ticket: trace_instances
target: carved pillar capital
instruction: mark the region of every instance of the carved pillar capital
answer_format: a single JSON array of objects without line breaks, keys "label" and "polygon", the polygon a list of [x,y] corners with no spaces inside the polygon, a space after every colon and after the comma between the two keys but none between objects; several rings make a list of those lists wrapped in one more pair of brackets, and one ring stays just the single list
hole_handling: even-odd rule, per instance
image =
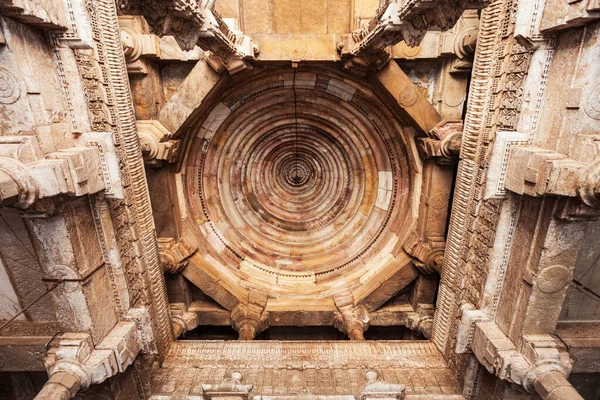
[{"label": "carved pillar capital", "polygon": [[441,275],[444,253],[444,247],[439,244],[434,245],[433,243],[423,240],[414,233],[411,233],[403,247],[406,252],[414,259],[413,263],[422,273],[427,274],[437,273]]},{"label": "carved pillar capital", "polygon": [[6,157],[0,157],[0,206],[4,206],[13,205],[20,208],[25,209],[31,206],[39,197],[39,187],[38,183],[33,177],[29,168],[24,164],[17,160]]},{"label": "carved pillar capital", "polygon": [[421,333],[426,339],[431,339],[431,337],[433,326],[434,306],[430,304],[418,304],[416,312],[408,313],[407,316],[406,325],[409,329],[417,331]]},{"label": "carved pillar capital", "polygon": [[252,290],[249,294],[248,304],[239,303],[232,311],[231,316],[232,326],[239,334],[239,340],[252,340],[261,332],[269,327],[269,313],[265,311],[266,304],[268,299],[266,295]]},{"label": "carved pillar capital", "polygon": [[580,175],[578,180],[577,193],[579,197],[583,202],[583,203],[592,208],[600,208],[600,157],[586,168]]},{"label": "carved pillar capital", "polygon": [[148,74],[147,58],[160,58],[161,53],[160,42],[158,36],[148,33],[148,27],[146,22],[142,16],[119,16],[119,23],[121,38],[121,43],[127,65],[127,70],[128,74]]},{"label": "carved pillar capital", "polygon": [[594,160],[589,164],[572,159],[563,154],[541,148],[530,146],[514,146],[511,150],[506,172],[506,177],[504,185],[510,191],[535,197],[549,195],[577,198],[586,206],[595,211],[600,209],[600,158],[596,155]]},{"label": "carved pillar capital", "polygon": [[174,274],[178,273],[187,266],[189,258],[196,252],[198,247],[196,241],[192,238],[186,235],[178,240],[168,237],[169,238],[161,237],[157,238],[159,253],[161,264],[165,273]]},{"label": "carved pillar capital", "polygon": [[171,317],[175,334],[175,337],[180,337],[184,334],[198,327],[198,315],[194,312],[189,312],[187,306],[183,303],[170,303],[170,309]]},{"label": "carved pillar capital", "polygon": [[349,291],[338,295],[334,296],[334,302],[338,311],[334,315],[334,326],[339,330],[345,334],[352,340],[364,340],[364,332],[369,328],[369,318],[367,309],[361,305],[358,306],[354,304],[354,300],[352,295]]},{"label": "carved pillar capital", "polygon": [[172,135],[158,120],[138,120],[136,123],[138,135],[140,141],[140,145],[144,162],[147,166],[156,167],[162,166],[163,161],[169,163],[175,162],[179,153],[180,140],[171,140]]},{"label": "carved pillar capital", "polygon": [[438,163],[447,165],[456,163],[459,158],[462,141],[463,121],[459,120],[454,121],[444,120],[431,129],[427,137],[421,138],[417,138],[417,143],[425,159],[436,158]]},{"label": "carved pillar capital", "polygon": [[568,354],[558,342],[551,335],[523,335],[523,344],[520,351],[494,322],[477,322],[474,328],[472,349],[479,362],[490,372],[502,379],[521,385],[530,393],[536,392],[546,399],[549,392],[557,389],[573,395],[572,399],[582,399],[566,380],[572,368],[572,362]]},{"label": "carved pillar capital", "polygon": [[51,347],[45,360],[45,365],[52,382],[56,381],[51,378],[57,374],[63,382],[66,378],[70,385],[62,385],[73,390],[86,389],[93,384],[98,384],[119,373],[124,372],[127,367],[132,364],[136,356],[142,349],[142,341],[135,321],[124,321],[118,323],[105,337],[98,345],[94,346],[91,336],[87,333],[66,333],[61,336],[56,346]]},{"label": "carved pillar capital", "polygon": [[115,180],[117,165],[113,152],[111,134],[107,132],[95,132],[79,134],[76,139],[64,123],[36,127],[32,133],[20,136],[0,136],[0,206],[14,206],[24,209],[31,207],[37,200],[62,195],[81,196],[102,191],[112,195],[119,195],[120,181]]}]

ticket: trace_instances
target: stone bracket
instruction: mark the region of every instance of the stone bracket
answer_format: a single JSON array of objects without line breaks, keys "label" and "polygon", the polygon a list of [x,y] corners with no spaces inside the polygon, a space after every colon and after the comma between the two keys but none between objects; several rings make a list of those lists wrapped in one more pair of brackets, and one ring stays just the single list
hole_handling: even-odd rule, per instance
[{"label": "stone bracket", "polygon": [[447,30],[454,26],[466,8],[482,8],[488,5],[488,0],[449,2],[443,0],[425,1],[421,0],[408,2],[392,2],[381,7],[377,11],[375,18],[369,22],[368,26],[343,36],[338,44],[338,49],[341,57],[347,60],[345,68],[359,75],[364,76],[371,65],[375,65],[378,70],[390,59],[391,55],[388,48],[404,40],[408,46],[415,47],[419,45],[428,30]]},{"label": "stone bracket", "polygon": [[92,384],[98,384],[115,375],[124,372],[128,366],[132,364],[138,354],[143,348],[141,336],[135,321],[121,321],[115,326],[98,345],[94,346],[90,334],[86,333],[66,333],[61,336],[57,344],[49,349],[44,363],[50,376],[60,372],[66,372],[76,377],[79,381],[82,389],[88,388]]},{"label": "stone bracket", "polygon": [[[52,127],[43,126],[36,128],[34,134],[19,136],[4,136],[0,138],[0,205],[16,205],[21,208],[28,208],[37,200],[63,194],[73,196],[80,196],[102,192],[113,197],[122,197],[122,193],[117,160],[110,133],[84,133],[75,140],[70,131]],[[61,130],[62,140],[57,134],[56,130]]]},{"label": "stone bracket", "polygon": [[568,354],[551,335],[527,335],[523,337],[523,345],[520,352],[515,345],[494,322],[477,322],[475,326],[472,347],[473,353],[484,367],[490,372],[502,379],[523,386],[528,392],[533,393],[538,389],[533,386],[539,378],[550,371],[558,372],[564,376],[568,376],[572,367],[572,362]]},{"label": "stone bracket", "polygon": [[512,148],[507,166],[506,179],[504,183],[505,188],[516,193],[535,197],[548,195],[568,197],[578,197],[587,206],[593,208],[600,208],[600,157],[596,157],[589,165],[569,158],[565,155],[546,149],[529,146],[518,146]]},{"label": "stone bracket", "polygon": [[163,162],[172,163],[176,162],[179,154],[181,140],[172,140],[172,133],[167,130],[158,120],[138,120],[136,123],[143,158],[145,165],[152,167],[159,167],[163,165]]},{"label": "stone bracket", "polygon": [[259,47],[252,39],[241,32],[231,29],[214,9],[198,4],[196,0],[170,0],[166,1],[150,0],[120,1],[120,9],[125,13],[142,13],[153,30],[159,36],[172,35],[184,51],[193,49],[196,45],[206,51],[210,51],[209,62],[218,72],[226,70],[232,75],[250,68],[249,60],[254,60],[259,51]]}]

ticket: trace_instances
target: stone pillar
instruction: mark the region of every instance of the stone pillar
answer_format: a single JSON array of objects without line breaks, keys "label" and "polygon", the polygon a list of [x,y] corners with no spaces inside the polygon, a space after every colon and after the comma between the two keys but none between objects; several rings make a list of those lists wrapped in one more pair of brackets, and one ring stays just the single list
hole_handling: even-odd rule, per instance
[{"label": "stone pillar", "polygon": [[334,317],[334,326],[339,330],[348,336],[350,340],[364,340],[364,332],[369,328],[369,318],[367,310],[364,306],[358,306],[354,304],[353,294],[348,291],[335,296],[334,297],[334,302],[338,311]]},{"label": "stone pillar", "polygon": [[35,398],[34,400],[68,400],[75,396],[81,387],[81,383],[78,377],[68,372],[60,372],[51,376],[42,389]]},{"label": "stone pillar", "polygon": [[269,327],[269,314],[265,310],[268,299],[266,294],[255,291],[250,291],[247,304],[240,303],[232,310],[231,317],[232,326],[239,334],[239,340],[252,340],[261,332]]},{"label": "stone pillar", "polygon": [[534,383],[535,391],[540,395],[543,400],[582,400],[583,398],[573,387],[562,373],[553,370],[546,373],[537,378]]}]

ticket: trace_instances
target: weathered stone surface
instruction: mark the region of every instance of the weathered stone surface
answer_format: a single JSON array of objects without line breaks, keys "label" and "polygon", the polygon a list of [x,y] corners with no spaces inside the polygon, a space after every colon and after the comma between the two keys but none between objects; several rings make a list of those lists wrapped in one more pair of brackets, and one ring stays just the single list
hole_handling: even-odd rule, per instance
[{"label": "weathered stone surface", "polygon": [[[458,395],[458,377],[446,365],[431,342],[392,341],[372,342],[367,341],[355,342],[295,342],[291,341],[249,342],[197,342],[179,341],[174,344],[161,369],[156,370],[153,377],[154,397],[159,399],[163,396],[177,395],[182,396],[198,396],[202,394],[202,384],[217,384],[228,379],[232,372],[239,372],[242,376],[241,384],[254,385],[254,395],[271,396],[298,395],[303,396],[317,395],[326,396],[348,393],[358,396],[364,389],[367,383],[365,376],[374,357],[378,360],[376,369],[381,380],[394,385],[404,385],[406,396]],[[218,363],[224,367],[215,372],[209,363]]]},{"label": "weathered stone surface", "polygon": [[[482,1],[274,0],[171,0],[167,1],[101,0],[0,0],[0,312],[2,369],[39,370],[46,340],[58,334],[45,361],[52,377],[39,398],[69,398],[89,386],[80,398],[148,399],[251,398],[277,400],[309,397],[342,400],[380,398],[531,398],[579,398],[565,379],[572,367],[579,373],[598,373],[597,303],[599,290],[595,228],[585,229],[600,213],[599,60],[600,8],[597,0]],[[252,339],[263,330],[326,337],[335,326],[356,342],[172,342],[175,335],[209,333],[232,325],[242,339]],[[380,334],[398,338],[432,338],[424,341],[362,341]],[[571,320],[587,320],[591,327],[565,325]],[[154,367],[154,389],[148,373]]]}]

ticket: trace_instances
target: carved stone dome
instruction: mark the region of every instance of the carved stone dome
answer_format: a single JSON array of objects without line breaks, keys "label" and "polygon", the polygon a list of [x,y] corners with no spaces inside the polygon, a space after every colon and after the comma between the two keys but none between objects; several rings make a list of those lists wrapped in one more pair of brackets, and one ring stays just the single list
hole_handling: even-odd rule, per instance
[{"label": "carved stone dome", "polygon": [[401,113],[388,106],[373,88],[334,71],[304,68],[298,72],[291,69],[268,69],[238,83],[233,82],[217,95],[191,128],[194,137],[187,158],[188,193],[194,216],[197,236],[205,261],[220,269],[229,269],[240,277],[243,286],[261,287],[271,293],[305,294],[324,291],[331,294],[342,280],[348,285],[359,285],[369,276],[383,272],[387,274],[401,268],[409,261],[401,247],[405,232],[412,225],[411,210],[415,168],[409,138],[411,130]]}]

